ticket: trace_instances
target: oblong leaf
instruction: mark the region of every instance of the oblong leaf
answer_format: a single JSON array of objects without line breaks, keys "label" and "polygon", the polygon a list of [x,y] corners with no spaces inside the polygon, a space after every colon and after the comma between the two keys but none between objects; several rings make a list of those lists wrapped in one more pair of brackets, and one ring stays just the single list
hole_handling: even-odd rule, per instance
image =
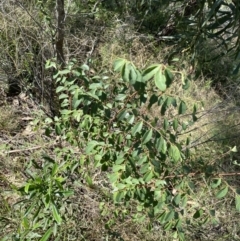
[{"label": "oblong leaf", "polygon": [[138,77],[135,67],[132,65],[131,66],[129,76],[129,80],[132,85],[136,82]]},{"label": "oblong leaf", "polygon": [[115,60],[113,65],[114,69],[114,71],[118,72],[121,71],[122,68],[126,62],[126,60],[121,58],[118,58],[120,59]]},{"label": "oblong leaf", "polygon": [[122,74],[121,72],[122,76],[123,81],[129,82],[130,80],[130,75],[131,65],[128,61],[123,67],[122,70]]},{"label": "oblong leaf", "polygon": [[47,241],[52,233],[53,232],[53,228],[51,228],[53,227],[49,228],[39,241]]},{"label": "oblong leaf", "polygon": [[181,156],[181,154],[179,150],[175,145],[171,145],[168,151],[170,156],[173,160],[177,162],[178,161],[180,160]]},{"label": "oblong leaf", "polygon": [[145,174],[143,178],[145,182],[149,182],[151,180],[153,176],[153,172],[151,170],[146,173]]},{"label": "oblong leaf", "polygon": [[150,66],[146,69],[145,69],[142,75],[142,81],[145,82],[149,80],[154,77],[155,74],[158,70],[160,66],[159,64],[155,64]]},{"label": "oblong leaf", "polygon": [[166,82],[166,78],[164,74],[163,75],[162,71],[160,67],[156,73],[155,73],[154,77],[155,85],[160,89],[158,90],[165,91],[167,87]]},{"label": "oblong leaf", "polygon": [[169,87],[173,81],[174,76],[173,75],[171,71],[169,70],[171,69],[166,68],[164,71],[164,72],[166,79],[166,83],[167,87]]},{"label": "oblong leaf", "polygon": [[236,194],[235,199],[236,210],[240,212],[240,195]]},{"label": "oblong leaf", "polygon": [[53,216],[56,222],[60,225],[62,221],[62,219],[55,205],[53,203],[52,206],[52,210]]},{"label": "oblong leaf", "polygon": [[147,131],[146,131],[144,135],[143,136],[142,143],[145,144],[151,140],[152,136],[152,129],[151,129]]},{"label": "oblong leaf", "polygon": [[132,135],[135,136],[137,132],[140,132],[142,128],[143,124],[142,120],[141,122],[139,122],[135,125],[133,126],[132,131]]},{"label": "oblong leaf", "polygon": [[224,197],[225,197],[228,192],[228,186],[226,186],[220,190],[216,195],[217,198],[220,199]]},{"label": "oblong leaf", "polygon": [[186,112],[187,108],[186,103],[183,101],[182,100],[179,106],[178,114],[184,114]]}]

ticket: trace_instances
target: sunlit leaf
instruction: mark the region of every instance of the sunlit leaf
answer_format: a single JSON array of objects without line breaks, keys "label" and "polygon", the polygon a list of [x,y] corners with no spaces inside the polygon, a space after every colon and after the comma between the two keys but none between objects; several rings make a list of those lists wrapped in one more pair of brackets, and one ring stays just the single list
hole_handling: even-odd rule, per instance
[{"label": "sunlit leaf", "polygon": [[127,62],[122,69],[122,77],[124,81],[129,82],[130,80],[130,72],[131,68],[132,68],[130,63],[128,62]]},{"label": "sunlit leaf", "polygon": [[152,136],[152,129],[151,129],[147,131],[146,131],[144,135],[143,134],[142,143],[145,144],[151,140]]},{"label": "sunlit leaf", "polygon": [[180,160],[181,156],[181,154],[179,150],[175,145],[171,145],[168,151],[170,156],[171,157],[172,157],[175,162],[176,160],[176,162]]},{"label": "sunlit leaf", "polygon": [[115,183],[118,179],[119,178],[119,174],[117,173],[111,173],[113,174],[109,174],[108,177],[111,184]]},{"label": "sunlit leaf", "polygon": [[172,210],[168,213],[167,214],[165,218],[166,223],[167,222],[172,220],[174,216],[175,212]]},{"label": "sunlit leaf", "polygon": [[143,122],[141,122],[143,121],[139,122],[135,125],[133,126],[132,131],[132,135],[135,136],[136,134],[137,133],[141,131],[142,130]]},{"label": "sunlit leaf", "polygon": [[128,111],[125,109],[121,111],[120,112],[117,117],[119,121],[123,120],[127,115]]},{"label": "sunlit leaf", "polygon": [[231,152],[237,152],[237,147],[235,145],[231,150]]},{"label": "sunlit leaf", "polygon": [[138,165],[142,165],[143,163],[147,162],[148,158],[146,154],[145,156],[141,157],[137,163]]},{"label": "sunlit leaf", "polygon": [[118,94],[115,99],[115,100],[120,101],[122,101],[127,97],[126,94]]},{"label": "sunlit leaf", "polygon": [[144,71],[142,75],[142,78],[144,82],[145,82],[151,79],[159,69],[160,65],[156,64],[150,66],[145,70]]},{"label": "sunlit leaf", "polygon": [[134,84],[137,80],[138,76],[136,70],[134,66],[131,66],[129,76],[129,80],[131,84]]},{"label": "sunlit leaf", "polygon": [[126,60],[124,59],[118,59],[114,61],[113,68],[114,66],[114,71],[118,72],[121,71],[122,68],[126,62]]},{"label": "sunlit leaf", "polygon": [[67,89],[66,88],[65,86],[58,86],[56,90],[56,93],[58,93]]},{"label": "sunlit leaf", "polygon": [[115,192],[113,196],[114,197],[114,201],[116,202],[120,202],[124,197],[125,196],[125,192],[123,191],[118,191],[120,192]]},{"label": "sunlit leaf", "polygon": [[161,135],[161,137],[157,139],[156,144],[155,146],[158,151],[163,153],[164,155],[166,153],[167,149],[167,144],[163,137]]},{"label": "sunlit leaf", "polygon": [[166,82],[166,78],[164,74],[163,75],[162,71],[160,67],[159,69],[155,74],[154,78],[155,84],[159,89],[159,90],[164,91],[165,91],[167,87]]},{"label": "sunlit leaf", "polygon": [[185,82],[182,86],[183,89],[186,90],[190,87],[190,80],[189,79],[185,79],[185,81],[183,82]]},{"label": "sunlit leaf", "polygon": [[239,211],[240,213],[240,195],[236,194],[235,199],[235,203],[237,211]]},{"label": "sunlit leaf", "polygon": [[175,205],[179,205],[181,198],[181,194],[177,194],[174,198],[173,201]]},{"label": "sunlit leaf", "polygon": [[222,179],[220,178],[216,179],[214,179],[211,184],[211,187],[214,188],[218,187],[221,183]]},{"label": "sunlit leaf", "polygon": [[149,163],[146,163],[141,167],[140,172],[140,173],[144,174],[148,171],[150,170],[150,164]]},{"label": "sunlit leaf", "polygon": [[145,182],[149,182],[152,178],[153,177],[153,173],[154,172],[150,171],[146,173],[145,174],[143,178]]},{"label": "sunlit leaf", "polygon": [[49,228],[39,241],[47,241],[52,233],[53,232],[53,228],[51,228],[53,227]]},{"label": "sunlit leaf", "polygon": [[225,197],[228,192],[228,186],[226,186],[220,190],[216,195],[217,198],[220,199],[224,197]]},{"label": "sunlit leaf", "polygon": [[52,210],[53,216],[56,222],[60,225],[62,221],[61,217],[55,205],[53,203],[52,206]]}]

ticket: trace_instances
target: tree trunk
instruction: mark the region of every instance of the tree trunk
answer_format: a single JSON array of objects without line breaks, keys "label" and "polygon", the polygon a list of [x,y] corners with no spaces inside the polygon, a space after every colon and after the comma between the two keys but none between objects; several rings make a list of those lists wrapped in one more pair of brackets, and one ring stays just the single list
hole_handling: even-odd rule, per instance
[{"label": "tree trunk", "polygon": [[64,4],[64,0],[56,0],[56,8],[57,26],[56,43],[56,52],[58,65],[59,63],[62,68],[65,64],[65,61],[63,49],[64,41],[64,25],[65,17]]}]

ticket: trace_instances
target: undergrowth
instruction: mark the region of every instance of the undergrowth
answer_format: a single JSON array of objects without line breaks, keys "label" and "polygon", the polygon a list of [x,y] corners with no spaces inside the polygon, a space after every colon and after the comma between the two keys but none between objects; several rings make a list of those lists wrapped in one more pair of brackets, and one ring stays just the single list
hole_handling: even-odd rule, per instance
[{"label": "undergrowth", "polygon": [[[171,233],[176,232],[174,225],[164,229],[161,224],[161,220],[154,220],[151,215],[147,216],[140,222],[134,222],[142,217],[137,214],[146,208],[138,204],[136,200],[127,200],[128,205],[124,205],[124,201],[120,200],[115,196],[115,205],[112,199],[112,188],[106,172],[106,168],[113,172],[114,167],[108,163],[104,166],[95,152],[91,155],[84,152],[87,145],[91,154],[96,146],[90,146],[89,141],[102,135],[106,124],[100,121],[103,117],[101,112],[93,113],[94,108],[86,108],[93,97],[88,93],[84,92],[88,97],[75,108],[67,110],[72,111],[82,109],[85,115],[72,112],[66,113],[61,116],[52,119],[45,116],[34,116],[35,122],[31,123],[32,131],[30,135],[21,135],[24,129],[18,127],[20,115],[14,114],[13,107],[4,107],[0,113],[0,127],[3,134],[0,155],[0,186],[2,191],[0,195],[0,226],[3,231],[0,237],[4,240],[45,240],[40,237],[62,240],[126,240],[177,240],[177,235],[173,237]],[[189,148],[189,158],[184,159],[187,173],[191,174],[181,185],[174,179],[168,182],[168,186],[171,197],[175,198],[177,192],[186,193],[188,210],[183,228],[187,240],[239,240],[239,229],[238,214],[235,208],[234,194],[239,194],[238,186],[239,180],[238,175],[226,175],[238,171],[238,155],[236,151],[239,147],[238,135],[239,131],[239,112],[235,102],[231,97],[225,102],[207,83],[203,76],[196,79],[191,75],[192,67],[188,62],[188,56],[180,56],[179,61],[175,63],[175,68],[180,71],[184,62],[185,76],[190,76],[189,86],[188,90],[183,90],[181,81],[177,81],[165,94],[175,98],[179,98],[186,104],[187,112],[182,114],[182,122],[186,122],[195,117],[187,132],[180,132],[176,140],[179,151],[184,152],[179,146],[188,136],[192,141],[182,148]],[[99,79],[109,82],[115,81],[116,86],[121,86],[120,75],[110,70],[114,60],[120,56],[130,60],[136,64],[135,72],[154,63],[162,63],[166,61],[167,49],[163,48],[153,54],[157,47],[149,40],[141,41],[140,36],[135,36],[133,40],[126,44],[124,39],[119,41],[119,32],[111,30],[105,32],[105,42],[98,46],[98,59],[92,57],[92,62],[89,69],[84,65],[81,70],[78,85],[82,87],[84,76],[95,79],[92,84],[97,84]],[[155,125],[157,130],[162,128],[161,120],[165,118],[172,122],[179,113],[172,107],[162,114],[162,107],[154,103],[152,109],[148,110],[149,99],[139,109],[141,113],[149,122],[157,119],[161,122]],[[215,198],[220,186],[232,188],[226,198],[222,199]],[[65,108],[69,107],[69,97],[75,98],[67,88],[62,90],[63,94],[61,100],[65,100]],[[117,122],[112,126],[113,132],[124,131],[120,128],[133,128],[133,122],[127,126],[123,126]],[[122,101],[123,93],[130,86],[121,88],[118,101]],[[90,125],[101,128],[90,136],[91,132]],[[83,123],[87,125],[82,127],[87,129],[81,135],[79,125]],[[97,87],[92,85],[92,89],[101,97],[100,91]],[[103,103],[109,108],[113,104],[109,101]],[[181,166],[176,160],[174,171]],[[126,29],[124,31],[133,35],[132,30]],[[113,150],[108,155],[115,159]],[[172,132],[174,128],[172,123],[168,131]],[[103,165],[102,169],[96,169],[99,161],[99,166]],[[118,111],[125,105],[120,103]],[[99,114],[101,118],[91,119]],[[119,191],[120,187],[115,186],[115,191]],[[166,176],[176,175],[170,172]],[[82,71],[86,71],[86,75],[82,75]],[[219,177],[216,173],[224,174]],[[196,104],[195,110],[192,103]],[[197,222],[192,222],[192,217]],[[156,93],[163,91],[158,89]],[[106,88],[110,90],[111,85]],[[112,93],[117,90],[112,89]],[[85,137],[85,142],[81,142]],[[193,169],[188,170],[189,166]]]}]

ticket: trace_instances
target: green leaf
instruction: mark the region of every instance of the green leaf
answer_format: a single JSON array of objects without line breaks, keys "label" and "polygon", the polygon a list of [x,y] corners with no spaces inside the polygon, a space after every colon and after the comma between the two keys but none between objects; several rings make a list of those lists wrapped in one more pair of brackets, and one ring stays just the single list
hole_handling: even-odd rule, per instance
[{"label": "green leaf", "polygon": [[123,191],[118,191],[120,192],[115,192],[113,196],[115,202],[121,202],[121,201],[125,195],[125,192]]},{"label": "green leaf", "polygon": [[168,222],[164,225],[163,229],[166,231],[170,230],[172,226],[172,222]]},{"label": "green leaf", "polygon": [[61,133],[61,125],[58,123],[56,123],[55,127],[55,131],[57,135],[60,135]]},{"label": "green leaf", "polygon": [[222,179],[220,178],[216,179],[214,179],[211,184],[211,187],[214,188],[218,187],[221,183]]},{"label": "green leaf", "polygon": [[121,72],[123,81],[129,82],[130,80],[130,76],[131,64],[128,62],[127,62],[122,69],[122,74]]},{"label": "green leaf", "polygon": [[118,94],[115,99],[117,101],[122,101],[128,96],[125,94]]},{"label": "green leaf", "polygon": [[86,149],[86,154],[91,154],[92,150],[98,145],[98,142],[96,141],[91,141],[89,142],[88,143]]},{"label": "green leaf", "polygon": [[88,185],[88,186],[92,187],[93,186],[93,182],[91,177],[88,175],[86,177],[86,181]]},{"label": "green leaf", "polygon": [[134,115],[130,115],[127,119],[127,120],[129,124],[133,124],[135,117]]},{"label": "green leaf", "polygon": [[120,59],[122,58],[115,60],[113,65],[114,69],[114,71],[119,72],[120,72],[122,68],[126,62],[126,60],[124,59]]},{"label": "green leaf", "polygon": [[89,67],[87,64],[83,64],[82,66],[81,64],[81,69],[87,71],[89,71],[90,68]]},{"label": "green leaf", "polygon": [[185,207],[187,204],[187,202],[188,198],[186,194],[182,199],[181,203],[181,207]]},{"label": "green leaf", "polygon": [[158,71],[155,74],[154,78],[155,84],[161,91],[165,91],[167,87],[166,82],[166,78],[164,74],[162,73],[161,66]]},{"label": "green leaf", "polygon": [[166,132],[169,126],[169,122],[165,117],[164,120],[163,127]]},{"label": "green leaf", "polygon": [[143,178],[145,182],[149,182],[152,178],[153,177],[153,173],[154,172],[150,171],[146,173],[145,174]]},{"label": "green leaf", "polygon": [[59,73],[61,75],[65,75],[71,73],[71,70],[67,69],[63,69],[65,70],[60,70]]},{"label": "green leaf", "polygon": [[141,174],[145,174],[148,170],[149,172],[150,166],[150,164],[148,163],[146,163],[141,167],[140,172]]},{"label": "green leaf", "polygon": [[142,76],[139,70],[136,70],[137,77],[136,80],[138,82],[142,82]]},{"label": "green leaf", "polygon": [[142,120],[141,122],[139,122],[133,126],[132,131],[131,132],[133,136],[135,136],[137,132],[141,132],[143,124]]},{"label": "green leaf", "polygon": [[181,156],[181,154],[179,150],[175,145],[171,145],[168,151],[171,158],[173,158],[173,160],[177,162],[178,161],[180,160]]},{"label": "green leaf", "polygon": [[68,95],[63,93],[64,94],[59,95],[58,99],[60,100],[64,99],[68,99],[70,97]]},{"label": "green leaf", "polygon": [[203,212],[203,210],[199,209],[201,210],[197,210],[193,216],[194,219],[196,219],[202,216]]},{"label": "green leaf", "polygon": [[103,84],[101,83],[92,83],[91,85],[90,83],[89,89],[102,89],[103,88]]},{"label": "green leaf", "polygon": [[53,216],[56,222],[60,225],[62,221],[61,216],[60,216],[58,211],[55,205],[53,203],[52,206],[52,210]]},{"label": "green leaf", "polygon": [[240,195],[236,194],[235,199],[235,203],[237,211],[239,211],[240,213]]},{"label": "green leaf", "polygon": [[82,101],[83,100],[75,100],[74,98],[72,105],[74,110],[75,109],[76,110]]},{"label": "green leaf", "polygon": [[150,97],[148,106],[149,110],[152,106],[154,104],[158,102],[158,96],[157,96],[154,94]]},{"label": "green leaf", "polygon": [[220,190],[216,195],[217,198],[220,199],[224,197],[225,197],[228,192],[228,186],[226,186]]},{"label": "green leaf", "polygon": [[237,152],[237,147],[235,145],[231,150],[231,152]]},{"label": "green leaf", "polygon": [[118,165],[122,164],[125,160],[124,155],[120,155],[119,157],[118,155],[116,162],[114,162]]},{"label": "green leaf", "polygon": [[172,103],[173,105],[175,101],[174,102],[175,99],[171,97],[168,96],[165,100],[163,104],[162,105],[161,110],[161,114],[164,115],[166,111]]},{"label": "green leaf", "polygon": [[162,154],[166,154],[167,148],[167,144],[163,137],[161,135],[161,137],[157,139],[156,144],[155,146],[158,151],[164,153]]},{"label": "green leaf", "polygon": [[173,124],[173,129],[176,131],[178,127],[178,120],[176,119],[174,119]]},{"label": "green leaf", "polygon": [[178,114],[181,115],[179,114],[184,114],[186,112],[187,108],[187,107],[184,101],[181,101],[180,105],[179,106]]},{"label": "green leaf", "polygon": [[145,144],[151,140],[152,136],[152,129],[151,129],[147,131],[146,131],[144,135],[143,136],[142,143]]},{"label": "green leaf", "polygon": [[49,228],[39,241],[47,241],[52,233],[53,232],[53,228],[51,228],[53,227]]},{"label": "green leaf", "polygon": [[151,79],[152,77],[153,79],[153,77],[158,70],[160,66],[159,64],[155,64],[150,66],[145,70],[143,71],[142,78],[143,82],[145,82]]},{"label": "green leaf", "polygon": [[58,86],[56,90],[56,93],[58,93],[62,91],[65,91],[66,89],[66,87],[64,86]]},{"label": "green leaf", "polygon": [[185,241],[185,237],[183,232],[178,232],[179,241]]},{"label": "green leaf", "polygon": [[123,120],[126,116],[128,112],[125,108],[124,110],[120,111],[120,112],[117,117],[119,121]]},{"label": "green leaf", "polygon": [[172,210],[166,215],[165,220],[167,222],[172,220],[175,214],[176,213]]},{"label": "green leaf", "polygon": [[179,205],[181,198],[181,194],[177,194],[174,198],[173,201],[175,205]]},{"label": "green leaf", "polygon": [[171,84],[173,80],[173,75],[171,71],[169,70],[171,69],[166,68],[164,72],[166,79],[166,84],[168,88]]},{"label": "green leaf", "polygon": [[119,174],[117,173],[111,173],[113,174],[109,174],[108,177],[111,184],[115,183],[118,179],[119,178]]},{"label": "green leaf", "polygon": [[131,65],[129,76],[129,80],[132,85],[136,82],[138,77],[135,67]]},{"label": "green leaf", "polygon": [[148,156],[146,155],[142,157],[141,157],[137,163],[138,165],[142,165],[143,163],[147,162],[148,158]]},{"label": "green leaf", "polygon": [[190,80],[189,79],[185,79],[185,81],[183,82],[185,82],[182,86],[183,89],[186,90],[190,87]]},{"label": "green leaf", "polygon": [[118,172],[120,170],[125,170],[125,165],[114,165],[112,168],[113,172]]}]

